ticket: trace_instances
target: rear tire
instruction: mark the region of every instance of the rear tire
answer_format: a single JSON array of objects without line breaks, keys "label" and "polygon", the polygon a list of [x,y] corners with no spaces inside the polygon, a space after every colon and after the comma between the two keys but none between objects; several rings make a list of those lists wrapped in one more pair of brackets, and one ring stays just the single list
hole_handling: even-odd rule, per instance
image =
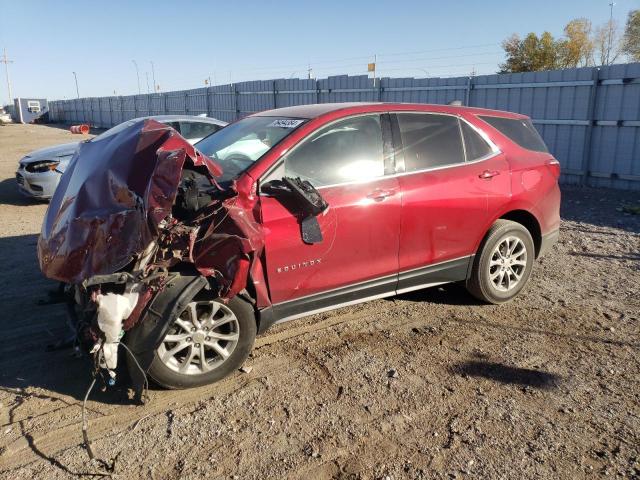
[{"label": "rear tire", "polygon": [[514,298],[525,286],[530,276],[535,256],[535,249],[532,237],[528,230],[520,224],[512,221],[500,219],[492,225],[480,246],[479,250],[474,259],[471,275],[466,283],[467,290],[475,297],[484,302],[495,304],[504,303]]}]

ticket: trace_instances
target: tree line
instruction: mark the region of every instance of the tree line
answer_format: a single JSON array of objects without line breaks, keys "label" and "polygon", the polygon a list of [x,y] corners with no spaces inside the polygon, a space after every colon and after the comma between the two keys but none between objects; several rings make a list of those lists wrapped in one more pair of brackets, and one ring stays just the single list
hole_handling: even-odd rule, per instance
[{"label": "tree line", "polygon": [[630,61],[640,62],[640,10],[629,11],[624,31],[613,18],[599,26],[593,26],[590,20],[583,18],[572,19],[564,28],[564,35],[560,38],[555,38],[547,30],[539,36],[532,32],[522,38],[515,33],[503,41],[502,46],[506,55],[506,61],[500,65],[500,73],[525,72],[589,66],[609,65],[626,58]]}]

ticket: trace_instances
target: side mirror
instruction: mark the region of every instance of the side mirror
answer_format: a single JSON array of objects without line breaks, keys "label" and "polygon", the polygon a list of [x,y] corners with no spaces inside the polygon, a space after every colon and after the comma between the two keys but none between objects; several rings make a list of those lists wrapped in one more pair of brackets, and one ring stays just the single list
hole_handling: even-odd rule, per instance
[{"label": "side mirror", "polygon": [[293,213],[301,214],[301,235],[304,242],[308,244],[314,244],[322,241],[322,233],[316,216],[325,211],[329,206],[316,189],[308,181],[304,181],[299,178],[284,177],[280,180],[273,180],[266,183],[261,186],[261,191],[280,199],[285,206]]},{"label": "side mirror", "polygon": [[263,193],[276,197],[280,197],[291,193],[289,188],[285,184],[282,180],[272,180],[261,185],[260,190]]},{"label": "side mirror", "polygon": [[261,191],[267,194],[286,200],[296,211],[304,216],[316,216],[323,212],[328,208],[328,204],[323,199],[320,194],[310,182],[297,178],[285,177],[280,180],[273,180],[266,183],[261,186]]}]

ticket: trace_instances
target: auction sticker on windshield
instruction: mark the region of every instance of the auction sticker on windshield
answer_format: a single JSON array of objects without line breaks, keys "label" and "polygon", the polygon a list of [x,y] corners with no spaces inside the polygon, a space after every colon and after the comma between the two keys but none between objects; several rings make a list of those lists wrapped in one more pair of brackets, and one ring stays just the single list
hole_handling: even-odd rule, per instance
[{"label": "auction sticker on windshield", "polygon": [[272,123],[267,126],[271,127],[290,128],[295,128],[305,121],[304,120],[282,119],[277,119],[272,122]]}]

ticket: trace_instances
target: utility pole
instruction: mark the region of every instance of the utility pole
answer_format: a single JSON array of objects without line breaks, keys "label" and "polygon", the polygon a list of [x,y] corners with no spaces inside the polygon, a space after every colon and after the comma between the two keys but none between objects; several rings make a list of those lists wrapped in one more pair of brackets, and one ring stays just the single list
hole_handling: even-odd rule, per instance
[{"label": "utility pole", "polygon": [[132,60],[136,70],[137,79],[138,93],[141,94],[140,82],[139,71],[137,63],[135,60]]},{"label": "utility pole", "polygon": [[376,77],[377,59],[377,55],[374,55],[374,59],[373,66],[374,64],[373,75],[373,85],[375,89],[376,83]]},{"label": "utility pole", "polygon": [[149,80],[148,72],[146,70],[145,72],[146,80],[147,90],[147,94],[149,94],[150,93]]},{"label": "utility pole", "polygon": [[150,61],[152,72],[153,88],[153,92],[156,93],[158,89],[157,86],[155,76],[154,64],[153,61]]},{"label": "utility pole", "polygon": [[373,86],[375,89],[376,83],[376,71],[377,55],[374,55],[373,63],[368,63],[367,67],[367,71],[373,73]]},{"label": "utility pole", "polygon": [[75,83],[77,95],[78,100],[80,98],[79,93],[78,84],[77,75],[75,71],[73,73],[75,79]]},{"label": "utility pole", "polygon": [[5,64],[6,76],[9,98],[9,103],[13,103],[13,97],[11,84],[9,72],[9,63],[13,63],[13,61],[7,59],[6,49],[7,48],[3,49],[3,56],[0,62]]}]

